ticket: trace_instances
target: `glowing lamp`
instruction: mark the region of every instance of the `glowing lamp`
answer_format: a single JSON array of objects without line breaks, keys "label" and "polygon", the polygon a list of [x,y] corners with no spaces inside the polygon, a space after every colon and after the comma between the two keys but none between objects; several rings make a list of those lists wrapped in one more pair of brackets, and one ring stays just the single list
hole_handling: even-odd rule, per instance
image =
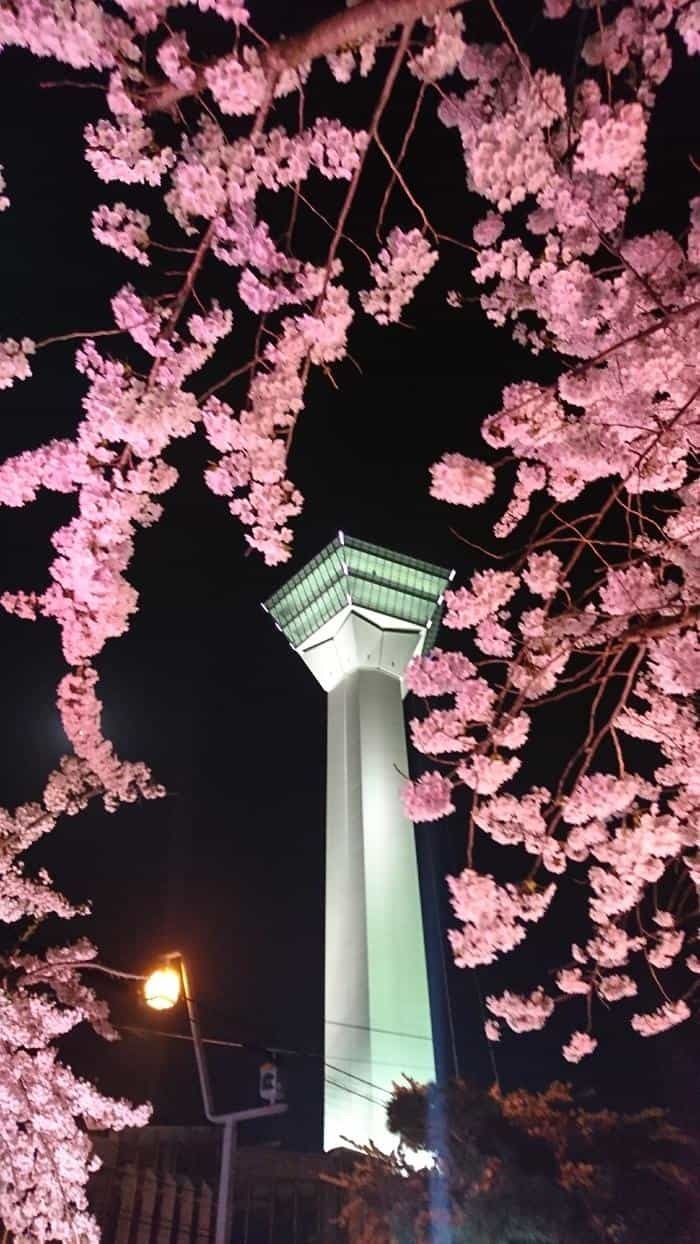
[{"label": "glowing lamp", "polygon": [[144,985],[144,995],[147,1005],[156,1010],[162,1010],[171,1009],[178,1001],[181,990],[181,976],[179,970],[172,966],[165,966],[153,971],[147,978]]}]

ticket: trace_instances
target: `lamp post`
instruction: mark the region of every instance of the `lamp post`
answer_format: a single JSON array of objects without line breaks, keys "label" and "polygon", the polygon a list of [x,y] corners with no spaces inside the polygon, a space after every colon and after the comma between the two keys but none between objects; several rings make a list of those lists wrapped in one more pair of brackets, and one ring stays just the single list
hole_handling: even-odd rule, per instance
[{"label": "lamp post", "polygon": [[190,990],[188,974],[182,953],[176,951],[164,956],[162,964],[147,977],[144,986],[144,997],[147,1005],[157,1010],[172,1009],[183,993],[195,1055],[205,1117],[209,1122],[223,1127],[215,1231],[215,1244],[230,1244],[233,1212],[234,1168],[237,1144],[237,1125],[244,1121],[280,1115],[286,1112],[287,1104],[275,1103],[261,1107],[219,1114],[214,1112],[211,1085],[195,1003]]}]

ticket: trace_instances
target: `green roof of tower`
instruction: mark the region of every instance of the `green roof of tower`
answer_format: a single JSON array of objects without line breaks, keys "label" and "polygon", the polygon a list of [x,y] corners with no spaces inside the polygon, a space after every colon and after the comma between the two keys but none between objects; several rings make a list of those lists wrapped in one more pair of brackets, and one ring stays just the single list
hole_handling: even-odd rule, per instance
[{"label": "green roof of tower", "polygon": [[298,647],[325,623],[350,604],[428,628],[423,652],[433,644],[440,620],[442,595],[452,575],[450,570],[337,533],[339,535],[264,603],[266,607],[293,647]]}]

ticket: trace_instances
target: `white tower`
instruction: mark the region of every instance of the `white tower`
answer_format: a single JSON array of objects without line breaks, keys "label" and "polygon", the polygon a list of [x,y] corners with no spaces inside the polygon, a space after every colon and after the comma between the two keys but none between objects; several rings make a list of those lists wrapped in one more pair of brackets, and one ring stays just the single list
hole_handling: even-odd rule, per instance
[{"label": "white tower", "polygon": [[324,1149],[372,1141],[385,1151],[396,1145],[385,1124],[386,1093],[406,1074],[424,1083],[435,1078],[435,1072],[422,919],[413,827],[403,811],[399,791],[408,770],[401,679],[410,658],[431,646],[438,625],[442,595],[450,574],[441,568],[340,535],[267,601],[265,607],[328,695],[325,920],[325,1002]]}]

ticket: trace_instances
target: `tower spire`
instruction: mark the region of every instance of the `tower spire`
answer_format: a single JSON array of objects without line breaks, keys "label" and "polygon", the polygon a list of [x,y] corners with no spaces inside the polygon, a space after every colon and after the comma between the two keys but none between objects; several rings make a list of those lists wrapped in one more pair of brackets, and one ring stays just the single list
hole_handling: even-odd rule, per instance
[{"label": "tower spire", "polygon": [[442,595],[450,576],[447,570],[340,534],[266,602],[267,610],[328,695],[326,837],[324,1059],[324,1149],[371,1142],[386,1150],[397,1143],[386,1129],[385,1110],[393,1084],[407,1075],[424,1082],[436,1077],[414,833],[400,802],[400,785],[408,770],[402,700],[402,676],[411,657],[430,648],[439,623]]}]

